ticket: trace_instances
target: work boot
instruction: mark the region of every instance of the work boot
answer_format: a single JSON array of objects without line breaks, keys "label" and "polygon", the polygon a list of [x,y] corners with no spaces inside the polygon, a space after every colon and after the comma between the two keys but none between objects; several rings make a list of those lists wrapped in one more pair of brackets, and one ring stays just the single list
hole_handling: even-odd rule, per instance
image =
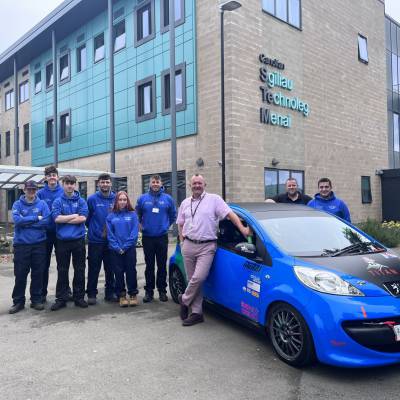
[{"label": "work boot", "polygon": [[200,323],[204,322],[204,318],[202,314],[192,313],[188,318],[183,321],[182,325],[185,326],[191,326]]},{"label": "work boot", "polygon": [[30,306],[30,308],[34,309],[38,311],[40,311],[44,310],[44,304],[42,303],[31,303]]},{"label": "work boot", "polygon": [[55,303],[53,303],[50,309],[52,310],[50,311],[57,311],[62,308],[66,307],[66,302],[58,300],[56,300]]},{"label": "work boot", "polygon": [[138,304],[137,296],[135,295],[131,295],[128,300],[129,307],[130,306],[137,306]]},{"label": "work boot", "polygon": [[25,307],[23,303],[16,303],[18,304],[14,304],[9,310],[9,314],[14,314],[24,309],[24,307]]},{"label": "work boot", "polygon": [[188,317],[189,311],[189,307],[183,304],[182,299],[182,294],[181,294],[179,295],[178,296],[178,301],[180,305],[180,317],[182,321],[186,320]]},{"label": "work boot", "polygon": [[83,299],[78,299],[74,301],[75,306],[82,308],[86,308],[88,307],[88,303],[82,298]]},{"label": "work boot", "polygon": [[153,301],[153,293],[149,292],[146,292],[144,297],[143,298],[143,303],[149,303]]},{"label": "work boot", "polygon": [[119,303],[120,307],[128,307],[129,303],[127,299],[126,300],[126,296],[121,296],[119,300]]},{"label": "work boot", "polygon": [[97,301],[96,297],[88,297],[88,305],[96,305]]},{"label": "work boot", "polygon": [[104,299],[107,302],[115,303],[119,301],[118,297],[115,295],[107,295],[109,296],[105,296]]},{"label": "work boot", "polygon": [[168,300],[167,294],[164,292],[159,292],[159,300],[162,302],[167,302]]}]

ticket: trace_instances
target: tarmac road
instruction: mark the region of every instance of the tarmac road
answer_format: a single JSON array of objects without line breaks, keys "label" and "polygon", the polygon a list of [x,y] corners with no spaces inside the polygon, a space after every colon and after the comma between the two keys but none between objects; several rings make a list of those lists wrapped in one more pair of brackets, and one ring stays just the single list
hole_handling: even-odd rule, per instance
[{"label": "tarmac road", "polygon": [[[149,400],[154,399],[177,400],[193,400],[258,399],[262,400],[359,399],[398,399],[400,391],[400,366],[361,370],[338,369],[318,364],[311,368],[301,370],[292,368],[278,360],[264,336],[210,311],[206,311],[206,323],[191,327],[182,327],[178,315],[178,307],[174,302],[142,304],[135,308],[121,309],[117,305],[104,303],[101,289],[99,304],[88,309],[78,309],[70,303],[67,309],[51,312],[48,303],[46,311],[38,312],[28,308],[15,315],[8,315],[13,284],[12,263],[0,258],[0,400],[114,399],[119,400]],[[144,288],[142,250],[138,249],[138,267],[139,287]],[[50,279],[50,294],[54,293],[56,274],[53,262]],[[103,288],[104,279],[102,275],[98,287]],[[52,294],[50,304],[55,298]]]}]

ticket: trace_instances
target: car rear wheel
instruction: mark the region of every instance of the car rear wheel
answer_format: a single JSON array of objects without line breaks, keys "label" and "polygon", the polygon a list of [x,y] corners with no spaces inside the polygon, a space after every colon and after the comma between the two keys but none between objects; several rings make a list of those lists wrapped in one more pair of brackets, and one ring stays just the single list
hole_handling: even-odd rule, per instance
[{"label": "car rear wheel", "polygon": [[186,285],[184,277],[177,265],[172,265],[170,269],[169,278],[169,288],[172,299],[177,303],[178,303],[178,295],[183,294],[186,288]]},{"label": "car rear wheel", "polygon": [[270,339],[274,349],[280,359],[290,365],[298,367],[309,365],[315,361],[315,353],[313,341],[310,331],[302,315],[293,307],[285,303],[279,303],[272,307],[268,316],[268,330]]}]

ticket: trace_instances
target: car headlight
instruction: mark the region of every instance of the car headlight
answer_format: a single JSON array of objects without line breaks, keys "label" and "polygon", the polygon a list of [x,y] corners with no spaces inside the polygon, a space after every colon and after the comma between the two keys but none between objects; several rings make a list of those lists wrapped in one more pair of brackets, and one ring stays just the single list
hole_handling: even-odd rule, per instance
[{"label": "car headlight", "polygon": [[298,266],[294,266],[294,270],[297,277],[303,284],[315,290],[323,293],[346,296],[364,296],[364,294],[358,289],[349,283],[340,278],[339,276],[331,272],[311,268]]}]

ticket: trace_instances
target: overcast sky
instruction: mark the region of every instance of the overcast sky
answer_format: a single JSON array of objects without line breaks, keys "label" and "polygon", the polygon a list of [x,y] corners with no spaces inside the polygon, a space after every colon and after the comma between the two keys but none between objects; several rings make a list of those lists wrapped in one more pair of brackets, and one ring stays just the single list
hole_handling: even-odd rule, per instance
[{"label": "overcast sky", "polygon": [[[50,12],[58,6],[64,0],[0,0],[0,13],[1,17],[0,30],[0,54],[27,32]],[[400,23],[400,0],[386,0],[386,13]],[[357,0],[362,4],[363,0]]]}]

